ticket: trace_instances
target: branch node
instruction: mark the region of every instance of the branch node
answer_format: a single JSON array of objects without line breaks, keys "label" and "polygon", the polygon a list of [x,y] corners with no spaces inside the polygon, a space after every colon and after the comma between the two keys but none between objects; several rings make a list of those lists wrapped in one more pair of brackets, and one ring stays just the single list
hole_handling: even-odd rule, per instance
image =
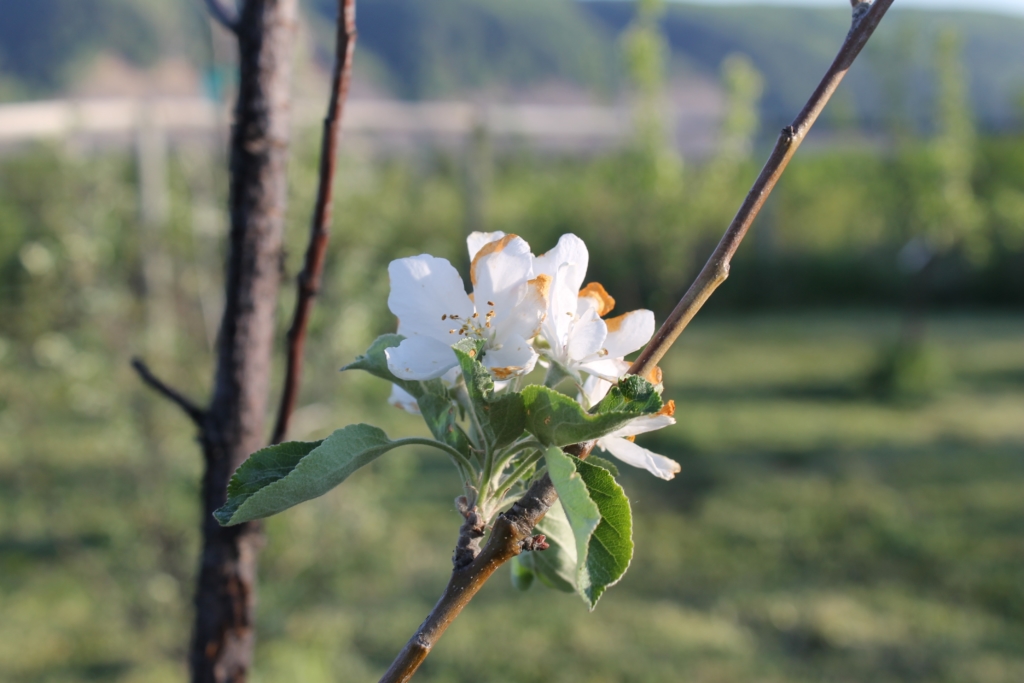
[{"label": "branch node", "polygon": [[523,540],[520,545],[521,551],[525,552],[538,551],[543,551],[549,549],[550,545],[546,541],[546,537],[542,533]]},{"label": "branch node", "polygon": [[460,528],[460,535],[452,558],[454,570],[460,570],[470,565],[476,558],[480,551],[480,541],[486,533],[486,522],[479,513],[479,509],[475,505],[470,506],[465,496],[460,496],[456,501],[456,507],[465,519],[464,523]]},{"label": "branch node", "polygon": [[864,17],[866,16],[872,5],[872,0],[851,0],[852,10],[852,19],[850,32],[855,31]]},{"label": "branch node", "polygon": [[198,427],[202,428],[206,417],[206,411],[179,392],[155,376],[142,359],[136,357],[132,359],[131,364],[144,383],[178,406]]}]

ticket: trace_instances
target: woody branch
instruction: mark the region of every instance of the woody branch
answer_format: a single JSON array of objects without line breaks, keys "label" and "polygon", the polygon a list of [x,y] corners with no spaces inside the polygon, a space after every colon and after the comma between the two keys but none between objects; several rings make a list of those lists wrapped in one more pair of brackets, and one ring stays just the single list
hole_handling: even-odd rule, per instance
[{"label": "woody branch", "polygon": [[[791,159],[844,77],[892,4],[894,0],[876,0],[872,2],[853,2],[853,23],[831,66],[791,125],[783,129],[771,154],[719,243],[689,289],[630,369],[629,373],[644,376],[651,372],[710,296],[728,277],[731,261],[739,246]],[[379,683],[403,683],[410,680],[439,638],[499,566],[521,552],[537,523],[558,498],[549,476],[545,475],[532,484],[523,497],[497,519],[487,543],[472,562],[455,570],[440,600],[382,677]],[[589,454],[593,444],[579,444],[565,449],[582,458]]]}]

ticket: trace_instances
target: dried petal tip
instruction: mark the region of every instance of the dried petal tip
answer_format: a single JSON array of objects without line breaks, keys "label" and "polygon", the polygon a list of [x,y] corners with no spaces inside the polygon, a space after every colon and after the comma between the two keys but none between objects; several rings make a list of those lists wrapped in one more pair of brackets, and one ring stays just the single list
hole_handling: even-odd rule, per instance
[{"label": "dried petal tip", "polygon": [[662,408],[655,415],[662,416],[673,417],[675,412],[675,408],[676,408],[674,400],[669,400],[664,403]]},{"label": "dried petal tip", "polygon": [[659,366],[655,366],[649,370],[643,377],[652,384],[656,386],[663,383],[663,372]]},{"label": "dried petal tip", "polygon": [[596,282],[591,282],[579,291],[578,297],[583,298],[589,298],[594,301],[595,307],[598,312],[598,315],[603,317],[613,309],[615,305],[615,301],[600,283]]}]

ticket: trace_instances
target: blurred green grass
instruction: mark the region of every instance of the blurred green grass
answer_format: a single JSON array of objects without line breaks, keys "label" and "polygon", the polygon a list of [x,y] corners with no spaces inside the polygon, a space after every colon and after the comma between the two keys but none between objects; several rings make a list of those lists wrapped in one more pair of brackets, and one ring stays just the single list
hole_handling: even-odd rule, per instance
[{"label": "blurred green grass", "polygon": [[[929,338],[949,369],[949,382],[929,401],[908,405],[873,400],[863,387],[879,347],[898,333],[897,316],[850,313],[698,318],[664,363],[668,397],[676,400],[679,425],[650,436],[644,444],[680,460],[684,471],[668,484],[630,470],[622,478],[635,509],[637,554],[626,576],[589,615],[579,598],[536,588],[521,595],[502,569],[440,642],[416,679],[426,682],[635,681],[974,681],[992,683],[1024,681],[1024,320],[1015,315],[944,316],[932,321]],[[0,364],[0,681],[182,681],[196,551],[198,454],[188,422],[139,387],[124,365],[51,343],[28,361],[15,349]],[[375,680],[432,606],[445,583],[459,519],[452,503],[457,485],[447,463],[435,454],[406,449],[385,457],[328,496],[270,519],[261,575],[255,682]],[[298,414],[296,438],[314,437],[352,420],[373,420],[393,434],[419,433],[422,425],[383,404],[388,387],[369,377],[319,372],[308,387],[309,404]],[[106,397],[99,409],[88,391]]]}]

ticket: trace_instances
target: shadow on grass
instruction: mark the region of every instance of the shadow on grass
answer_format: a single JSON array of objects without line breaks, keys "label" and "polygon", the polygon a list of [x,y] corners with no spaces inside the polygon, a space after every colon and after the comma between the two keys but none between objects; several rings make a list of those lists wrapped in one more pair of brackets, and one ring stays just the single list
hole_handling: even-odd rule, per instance
[{"label": "shadow on grass", "polygon": [[12,560],[28,560],[37,562],[63,560],[69,554],[85,550],[105,549],[111,547],[110,539],[106,534],[98,533],[88,533],[80,535],[61,538],[48,537],[26,538],[0,537],[0,557],[5,562]]}]

